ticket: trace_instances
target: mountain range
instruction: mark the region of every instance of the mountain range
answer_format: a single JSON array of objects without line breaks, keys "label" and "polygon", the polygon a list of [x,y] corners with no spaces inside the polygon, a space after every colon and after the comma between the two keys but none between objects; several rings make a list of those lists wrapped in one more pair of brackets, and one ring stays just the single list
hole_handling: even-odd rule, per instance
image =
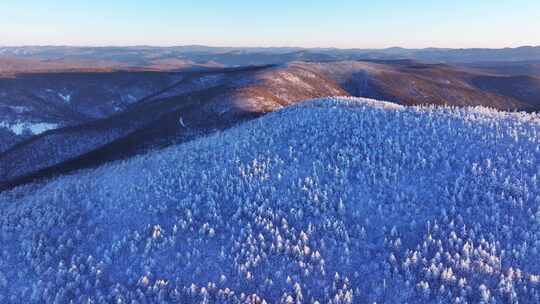
[{"label": "mountain range", "polygon": [[539,303],[540,296],[540,47],[508,49],[410,49],[358,50],[281,48],[141,47],[0,47],[0,303],[297,303],[329,304],[380,303]]},{"label": "mountain range", "polygon": [[540,46],[527,46],[515,48],[495,49],[443,49],[439,48],[417,49],[407,49],[398,47],[383,49],[346,49],[324,48],[309,49],[301,48],[242,48],[195,46],[161,47],[144,46],[122,47],[83,47],[61,46],[29,46],[25,47],[0,47],[0,73],[8,74],[24,71],[29,72],[83,70],[89,71],[102,70],[170,70],[190,68],[213,67],[231,67],[253,65],[280,64],[293,61],[332,61],[355,60],[393,60],[406,59],[430,63],[442,63],[464,65],[483,63],[518,63],[531,62],[536,65],[536,76],[540,59]]},{"label": "mountain range", "polygon": [[[312,50],[282,48],[252,49],[213,48],[192,46],[173,48],[138,47],[114,48],[37,47],[0,48],[0,60],[20,60],[23,65],[3,65],[5,74],[0,80],[0,189],[6,189],[29,182],[103,164],[215,133],[307,99],[331,96],[351,96],[378,99],[411,106],[428,105],[443,105],[457,107],[482,106],[501,110],[534,112],[540,110],[540,78],[534,64],[522,60],[534,58],[537,47],[499,50],[408,50],[396,48],[376,51],[320,49]],[[426,62],[409,59],[373,59],[377,57],[422,57],[432,53],[432,60],[445,54],[472,58],[473,54],[483,54],[485,60],[455,64]],[[507,61],[496,62],[498,54],[507,54]],[[349,59],[363,54],[372,59]],[[93,63],[92,69],[74,63]],[[518,58],[509,54],[525,54]],[[34,61],[36,65],[25,65]]]}]

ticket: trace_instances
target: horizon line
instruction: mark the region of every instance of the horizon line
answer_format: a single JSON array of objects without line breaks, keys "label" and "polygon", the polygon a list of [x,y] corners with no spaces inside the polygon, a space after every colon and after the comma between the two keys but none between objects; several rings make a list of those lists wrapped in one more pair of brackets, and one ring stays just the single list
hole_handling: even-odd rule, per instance
[{"label": "horizon line", "polygon": [[539,48],[540,45],[528,44],[516,46],[490,47],[438,47],[434,46],[426,47],[413,47],[413,48],[397,46],[379,47],[365,47],[367,48],[357,47],[346,48],[340,47],[325,47],[321,46],[313,47],[289,46],[238,46],[222,45],[200,44],[178,44],[170,45],[148,44],[98,44],[94,45],[88,44],[84,45],[74,44],[31,44],[9,45],[4,45],[0,44],[0,48],[13,48],[36,47],[61,47],[84,48],[134,48],[138,47],[159,48],[199,47],[212,48],[235,49],[287,49],[310,50],[324,49],[345,50],[386,50],[393,49],[416,50],[438,49],[439,50],[488,50],[509,49],[532,48]]}]

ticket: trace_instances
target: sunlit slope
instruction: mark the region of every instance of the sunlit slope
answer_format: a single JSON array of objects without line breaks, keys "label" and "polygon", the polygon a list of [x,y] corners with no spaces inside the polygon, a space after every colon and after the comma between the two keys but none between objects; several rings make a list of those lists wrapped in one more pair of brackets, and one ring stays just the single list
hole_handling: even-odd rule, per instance
[{"label": "sunlit slope", "polygon": [[512,114],[477,108],[466,109],[406,107],[365,99],[325,99],[301,103],[205,138],[61,178],[42,185],[26,186],[0,195],[0,297],[5,301],[31,300],[38,302],[143,303],[147,302],[218,303],[281,303],[402,303],[466,301],[470,303],[517,300],[521,303],[535,303],[540,297],[540,197],[539,176],[540,116],[532,114]]}]

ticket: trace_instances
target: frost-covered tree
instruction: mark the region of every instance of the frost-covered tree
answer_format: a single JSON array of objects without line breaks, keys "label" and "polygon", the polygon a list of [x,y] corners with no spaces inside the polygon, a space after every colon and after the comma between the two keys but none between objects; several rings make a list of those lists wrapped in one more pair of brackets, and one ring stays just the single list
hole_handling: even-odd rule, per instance
[{"label": "frost-covered tree", "polygon": [[0,302],[75,303],[425,303],[536,303],[540,298],[540,191],[538,184],[540,152],[540,117],[536,114],[498,112],[487,108],[405,107],[371,100],[338,98],[311,101],[285,109],[216,135],[104,166],[1,193],[0,202]]}]

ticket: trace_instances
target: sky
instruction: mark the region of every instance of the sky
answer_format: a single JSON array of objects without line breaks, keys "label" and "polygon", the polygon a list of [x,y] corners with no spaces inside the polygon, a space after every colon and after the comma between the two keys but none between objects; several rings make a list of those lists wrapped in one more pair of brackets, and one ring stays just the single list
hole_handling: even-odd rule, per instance
[{"label": "sky", "polygon": [[195,44],[217,46],[284,46],[358,48],[380,48],[397,46],[410,48],[439,47],[461,48],[480,47],[498,48],[540,44],[540,0],[534,0],[306,0],[196,0],[192,1],[172,0],[0,0],[0,45],[8,46],[29,45],[87,45],[91,46],[118,45],[156,45],[163,46]]}]

